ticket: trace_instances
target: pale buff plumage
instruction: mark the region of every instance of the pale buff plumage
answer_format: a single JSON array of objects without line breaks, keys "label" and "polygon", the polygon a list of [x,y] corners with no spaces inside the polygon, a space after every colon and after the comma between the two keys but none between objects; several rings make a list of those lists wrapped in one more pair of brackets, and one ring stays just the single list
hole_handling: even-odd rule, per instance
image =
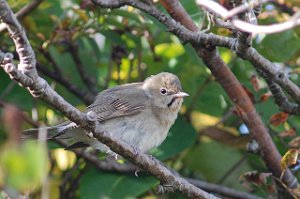
[{"label": "pale buff plumage", "polygon": [[[171,126],[172,126],[176,119],[184,97],[188,95],[182,91],[181,85],[177,76],[170,73],[163,72],[149,77],[143,82],[126,84],[105,90],[98,94],[93,104],[87,107],[86,111],[93,110],[96,114],[102,129],[109,133],[116,139],[120,139],[138,148],[142,151],[146,152],[155,147],[159,146],[165,139]],[[47,127],[49,138],[63,139],[68,142],[70,148],[85,146],[91,146],[96,149],[103,151],[110,152],[109,148],[95,139],[91,137],[82,129],[77,127],[75,123],[70,122],[66,122],[53,127]],[[32,137],[37,133],[37,129],[31,129],[24,132],[25,137]]]}]

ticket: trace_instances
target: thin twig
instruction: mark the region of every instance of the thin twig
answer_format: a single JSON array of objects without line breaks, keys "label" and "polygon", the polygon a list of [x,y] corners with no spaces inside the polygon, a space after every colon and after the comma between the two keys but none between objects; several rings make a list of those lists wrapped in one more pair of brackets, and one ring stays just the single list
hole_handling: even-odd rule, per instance
[{"label": "thin twig", "polygon": [[236,163],[232,165],[226,173],[219,179],[217,184],[222,184],[230,175],[246,161],[248,156],[246,155],[248,154],[244,155],[236,162]]},{"label": "thin twig", "polygon": [[219,185],[206,182],[201,180],[193,179],[189,178],[187,180],[196,186],[203,189],[214,193],[219,194],[227,198],[238,199],[262,199],[262,198],[248,193],[242,192],[229,188]]},{"label": "thin twig", "polygon": [[266,3],[272,0],[258,0],[253,2],[253,0],[249,5],[248,3],[244,3],[230,10],[228,10],[224,7],[218,3],[214,1],[210,0],[197,0],[197,5],[198,5],[207,9],[217,14],[223,18],[225,20],[229,19],[237,15],[246,11],[252,10],[253,8],[265,3]]},{"label": "thin twig", "polygon": [[[259,144],[261,148],[261,156],[270,171],[277,177],[282,174],[282,169],[280,165],[280,161],[281,157],[265,126],[264,126],[249,97],[237,79],[228,68],[218,54],[217,49],[212,45],[203,46],[203,44],[193,45],[193,46],[198,54],[203,60],[203,61],[229,96],[235,105],[241,119],[243,120],[250,130],[253,137]],[[185,25],[190,30],[197,32],[198,28],[194,24],[181,4],[177,0],[176,2],[169,0],[160,0],[165,2],[162,5],[167,6],[166,9],[175,20]],[[287,186],[295,188],[297,185],[297,180],[288,169],[283,180],[287,185]],[[162,14],[156,15],[157,13],[153,11],[148,11],[150,8],[146,11],[146,8],[139,6],[139,9],[143,10],[153,15],[159,20]],[[168,21],[164,15],[164,18],[161,22],[167,26],[169,26],[171,22]],[[180,37],[178,30],[173,32]],[[178,27],[177,23],[174,28]],[[280,78],[284,78],[284,76],[280,76]],[[175,7],[171,6],[175,5]]]},{"label": "thin twig", "polygon": [[5,90],[1,93],[0,98],[4,99],[3,98],[10,93],[16,84],[15,82],[10,82],[9,85],[4,89]]},{"label": "thin twig", "polygon": [[236,28],[242,31],[243,31],[255,34],[263,33],[268,34],[272,34],[285,31],[286,30],[288,30],[300,25],[300,19],[299,19],[295,18],[297,19],[292,19],[288,21],[281,23],[270,25],[255,25],[239,20],[233,20],[232,23]]},{"label": "thin twig", "polygon": [[73,181],[72,176],[73,174],[74,176],[75,171],[79,169],[80,165],[81,164],[80,159],[77,159],[74,165],[73,165],[71,169],[65,171],[62,177],[63,177],[62,182],[61,182],[59,187],[60,193],[60,198],[69,198],[67,192],[69,187],[69,189],[71,188],[70,184],[69,186],[67,185]]},{"label": "thin twig", "polygon": [[75,65],[83,82],[86,86],[88,89],[88,90],[92,92],[92,94],[96,95],[98,92],[96,86],[96,82],[93,76],[87,74],[87,72],[84,68],[83,64],[80,59],[80,57],[78,51],[78,47],[71,43],[70,43],[69,47],[70,51],[70,55],[71,53],[73,60],[74,58]]},{"label": "thin twig", "polygon": [[41,47],[40,46],[39,50],[43,55],[54,70],[57,76],[62,76],[62,74],[61,67],[59,67],[51,55],[48,51]]},{"label": "thin twig", "polygon": [[[240,20],[238,19],[233,19],[232,21],[232,25],[236,28],[242,31],[255,34],[262,33],[268,34],[272,34],[284,31],[295,27],[300,25],[299,13],[295,13],[293,17],[289,20],[285,22],[271,25],[258,25]],[[227,10],[227,9],[216,2],[211,0],[197,0],[197,4],[202,7],[209,9],[212,12],[220,16],[224,19],[229,19],[239,14],[252,9],[255,7],[270,1],[271,0],[263,0],[254,2],[251,4],[242,4],[239,6],[231,10]]]},{"label": "thin twig", "polygon": [[79,88],[67,79],[55,72],[50,71],[50,70],[38,63],[37,66],[38,71],[47,76],[51,78],[59,83],[72,93],[80,99],[87,105],[91,104],[94,100],[95,96]]},{"label": "thin twig", "polygon": [[[134,165],[129,163],[121,164],[115,161],[115,159],[111,159],[107,158],[106,160],[100,160],[97,155],[88,151],[84,149],[72,149],[71,151],[75,153],[77,157],[82,158],[86,161],[90,163],[98,169],[102,171],[111,172],[115,172],[123,174],[134,174],[138,168]],[[190,182],[196,186],[207,191],[215,193],[220,194],[227,197],[239,199],[262,199],[255,196],[247,193],[238,191],[230,188],[215,184],[206,182],[198,179],[185,178]],[[41,125],[34,121],[28,116],[24,114],[24,120],[26,121],[34,127],[37,128]],[[64,141],[60,140],[53,140],[61,146],[65,148],[68,146]],[[50,157],[52,164],[51,163],[50,174],[54,168],[53,164],[55,164],[54,159]],[[68,174],[71,175],[71,173]]]}]

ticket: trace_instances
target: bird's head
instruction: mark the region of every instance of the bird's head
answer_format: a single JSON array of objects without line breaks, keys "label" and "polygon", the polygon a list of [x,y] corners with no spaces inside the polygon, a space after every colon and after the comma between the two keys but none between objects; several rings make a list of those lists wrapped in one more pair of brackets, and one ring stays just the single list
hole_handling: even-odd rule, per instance
[{"label": "bird's head", "polygon": [[143,84],[143,88],[146,92],[149,97],[153,99],[153,105],[157,106],[157,107],[165,109],[167,108],[171,110],[171,111],[175,111],[178,112],[181,106],[184,97],[189,96],[188,94],[182,91],[182,89],[180,81],[176,75],[170,73],[164,72],[163,72],[156,75],[153,75],[149,77],[145,80]]}]

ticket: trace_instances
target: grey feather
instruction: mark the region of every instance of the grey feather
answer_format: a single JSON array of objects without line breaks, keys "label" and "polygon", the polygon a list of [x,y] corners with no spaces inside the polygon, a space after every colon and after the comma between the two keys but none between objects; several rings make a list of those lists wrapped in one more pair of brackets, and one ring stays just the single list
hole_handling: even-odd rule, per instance
[{"label": "grey feather", "polygon": [[[99,122],[101,122],[115,118],[137,114],[144,110],[146,108],[146,104],[149,99],[145,92],[141,92],[142,83],[136,83],[132,84],[127,84],[108,89],[98,94],[94,103],[87,107],[86,112],[93,110],[97,114]],[[135,96],[133,99],[129,96]]]},{"label": "grey feather", "polygon": [[[149,77],[143,82],[120,85],[103,91],[96,96],[94,103],[87,107],[85,112],[94,111],[101,126],[106,132],[111,134],[116,139],[122,140],[137,147],[143,151],[148,151],[152,148],[161,144],[167,136],[169,130],[177,117],[178,112],[181,106],[184,96],[188,95],[181,91],[181,86],[178,77],[169,73],[159,73],[159,74]],[[64,139],[68,144],[67,149],[79,147],[91,146],[96,149],[107,152],[111,152],[108,147],[89,135],[85,130],[79,127],[73,122],[68,121],[53,127],[47,127],[42,130],[48,131],[47,139]],[[38,129],[29,129],[24,132],[23,137],[28,138],[36,138],[38,134]],[[160,92],[162,88],[168,92],[165,93]]]}]

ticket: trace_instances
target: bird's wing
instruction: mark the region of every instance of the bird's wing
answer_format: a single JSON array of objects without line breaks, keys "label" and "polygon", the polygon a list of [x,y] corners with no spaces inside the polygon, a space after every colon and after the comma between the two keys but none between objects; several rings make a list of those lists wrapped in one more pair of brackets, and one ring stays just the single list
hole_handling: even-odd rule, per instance
[{"label": "bird's wing", "polygon": [[94,103],[87,107],[86,112],[92,110],[96,113],[99,122],[101,122],[115,118],[120,117],[138,114],[145,109],[148,99],[147,95],[136,85],[128,84],[130,85],[120,86],[101,92],[96,98]]}]

